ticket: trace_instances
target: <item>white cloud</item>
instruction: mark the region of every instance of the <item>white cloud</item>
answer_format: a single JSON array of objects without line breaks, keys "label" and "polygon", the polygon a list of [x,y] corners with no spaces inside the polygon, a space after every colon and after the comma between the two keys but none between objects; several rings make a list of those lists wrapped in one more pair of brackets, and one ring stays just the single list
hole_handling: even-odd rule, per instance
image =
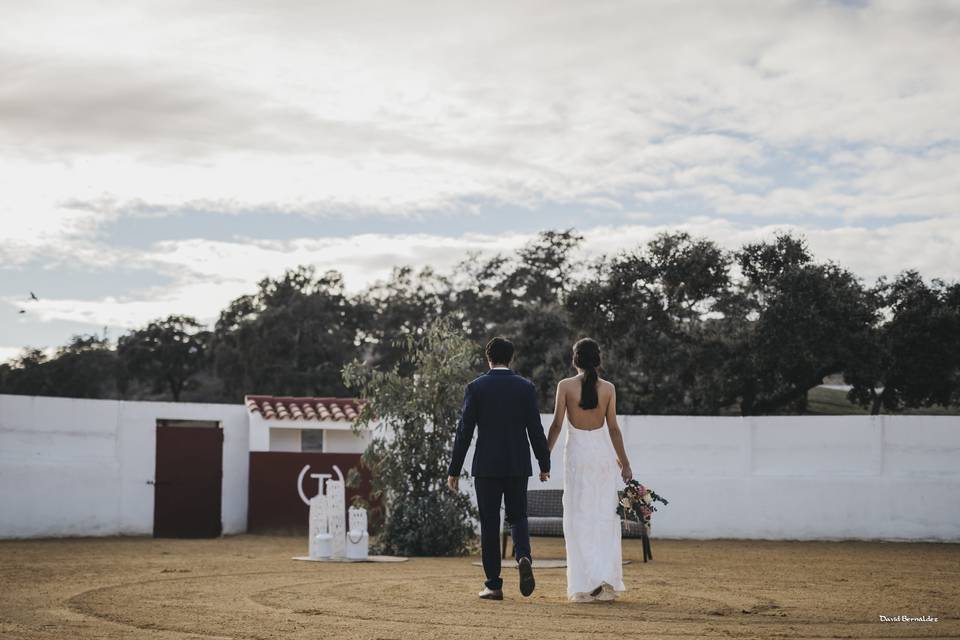
[{"label": "white cloud", "polygon": [[[19,357],[23,351],[23,347],[0,346],[0,364],[11,361]],[[48,357],[53,357],[56,351],[56,347],[48,347],[40,350]]]},{"label": "white cloud", "polygon": [[[533,234],[470,234],[455,238],[427,234],[397,235],[364,234],[342,238],[277,241],[218,242],[199,240],[161,242],[140,257],[141,262],[178,277],[175,283],[124,298],[78,299],[45,299],[32,303],[31,313],[41,321],[64,320],[131,328],[173,313],[185,313],[211,323],[230,300],[254,290],[256,281],[266,276],[279,276],[285,269],[304,264],[314,265],[320,272],[330,269],[343,272],[348,289],[356,292],[376,280],[386,278],[394,265],[432,266],[444,273],[475,251],[488,257],[498,252],[509,255],[533,238]],[[951,238],[960,237],[960,219],[911,221],[880,228],[850,226],[828,230],[801,225],[773,225],[745,227],[721,218],[697,217],[672,225],[634,224],[583,229],[585,239],[578,259],[584,264],[595,257],[636,249],[661,232],[682,230],[715,241],[730,250],[747,243],[772,238],[779,232],[792,232],[805,236],[817,261],[834,260],[861,276],[869,286],[881,275],[892,276],[904,269],[915,268],[928,278],[960,279],[960,257]]]},{"label": "white cloud", "polygon": [[0,346],[0,363],[3,363],[12,360],[20,354],[22,349],[21,347],[14,347]]},{"label": "white cloud", "polygon": [[774,224],[744,227],[722,218],[710,217],[694,217],[677,224],[663,225],[634,225],[627,227],[601,227],[587,231],[585,249],[590,253],[614,254],[623,249],[640,245],[652,239],[657,233],[665,231],[687,231],[693,235],[713,240],[727,249],[735,249],[749,242],[772,239],[780,232],[789,232],[805,237],[816,261],[833,260],[857,274],[869,285],[882,275],[893,276],[906,269],[916,269],[926,278],[938,277],[948,280],[960,280],[960,252],[956,252],[957,240],[960,236],[960,218],[933,219],[907,222],[874,228],[851,225],[826,229],[800,224]]},{"label": "white cloud", "polygon": [[611,251],[641,243],[663,228],[650,221],[662,220],[733,246],[785,227],[777,221],[812,218],[801,226],[819,258],[834,258],[868,278],[914,266],[928,276],[960,277],[956,246],[960,239],[960,12],[958,3],[878,1],[856,6],[830,2],[520,2],[448,3],[186,2],[3,2],[0,46],[0,265],[40,261],[50,270],[71,262],[110,268],[137,262],[174,277],[174,284],[113,298],[44,300],[34,310],[42,317],[131,327],[176,310],[209,319],[230,299],[251,289],[256,279],[302,262],[341,269],[355,289],[399,262],[450,266],[470,250],[520,246],[527,236],[515,233],[467,236],[382,234],[288,241],[141,238],[146,251],[107,245],[100,234],[105,222],[125,217],[170,216],[193,210],[235,215],[253,211],[318,216],[345,213],[409,216],[441,211],[454,216],[486,204],[546,210],[553,205],[579,207],[617,223],[588,230],[587,252]]},{"label": "white cloud", "polygon": [[[62,241],[76,241],[111,217],[190,207],[227,212],[254,209],[315,214],[355,210],[397,214],[460,207],[477,200],[522,204],[616,200],[636,192],[639,204],[666,197],[701,199],[705,213],[775,215],[800,212],[835,217],[955,215],[959,197],[956,144],[960,144],[960,82],[953,70],[960,59],[960,10],[954,2],[876,2],[860,7],[807,2],[492,3],[265,3],[237,2],[130,3],[108,7],[92,2],[7,4],[0,30],[0,166],[5,182],[0,204],[5,231],[0,247],[4,260],[24,260]],[[783,184],[784,174],[808,166],[810,153],[828,153],[847,168],[840,177],[827,164],[810,184]],[[899,162],[879,165],[860,149],[880,149]]]}]

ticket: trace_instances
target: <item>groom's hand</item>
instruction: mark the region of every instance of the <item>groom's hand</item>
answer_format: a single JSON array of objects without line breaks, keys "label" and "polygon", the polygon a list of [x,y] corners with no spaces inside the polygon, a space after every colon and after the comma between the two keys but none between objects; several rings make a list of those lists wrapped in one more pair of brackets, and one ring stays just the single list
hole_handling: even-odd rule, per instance
[{"label": "groom's hand", "polygon": [[541,482],[544,482],[548,480],[550,476],[550,472],[540,472],[539,477]]},{"label": "groom's hand", "polygon": [[448,488],[453,492],[458,492],[459,482],[459,476],[448,476],[447,483]]}]

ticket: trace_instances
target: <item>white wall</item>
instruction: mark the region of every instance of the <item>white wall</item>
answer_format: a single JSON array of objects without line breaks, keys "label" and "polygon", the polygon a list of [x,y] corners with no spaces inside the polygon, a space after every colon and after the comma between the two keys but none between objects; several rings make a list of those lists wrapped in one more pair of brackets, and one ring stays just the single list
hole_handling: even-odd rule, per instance
[{"label": "white wall", "polygon": [[250,412],[249,417],[250,451],[274,451],[301,452],[301,429],[320,429],[324,431],[323,437],[324,441],[323,450],[328,453],[362,453],[371,439],[369,431],[364,431],[359,434],[353,434],[351,422],[329,420],[325,421],[313,420],[308,421],[292,420],[264,419],[260,413]]},{"label": "white wall", "polygon": [[[891,416],[718,418],[629,416],[619,418],[636,478],[672,501],[654,514],[654,536],[664,538],[712,538],[944,540],[960,541],[960,417]],[[224,428],[222,516],[225,534],[245,531],[246,524],[250,435],[248,409],[242,405],[128,402],[0,395],[0,538],[80,535],[151,534],[153,526],[153,487],[156,419],[220,420]],[[331,450],[361,452],[364,444],[340,424],[340,430],[324,433]],[[551,480],[544,484],[531,477],[530,488],[562,488],[564,432],[553,454]],[[260,439],[269,442],[269,431],[263,428]],[[470,470],[472,448],[464,468]]]},{"label": "white wall", "polygon": [[[920,416],[755,417],[751,418],[623,416],[619,419],[635,478],[670,500],[653,515],[653,535],[662,538],[845,539],[943,540],[960,542],[960,417]],[[563,488],[563,447],[566,440],[566,426],[553,452],[551,480],[543,484],[533,475],[528,488]],[[552,417],[543,415],[543,425],[548,426]],[[470,470],[472,448],[464,468]],[[539,467],[531,455],[535,474]]]},{"label": "white wall", "polygon": [[324,433],[323,449],[325,453],[363,453],[371,439],[369,432],[363,432],[355,435],[352,431],[334,430],[327,429]]},{"label": "white wall", "polygon": [[286,452],[301,452],[301,430],[288,428],[273,428],[268,431],[269,445],[269,451]]},{"label": "white wall", "polygon": [[153,534],[154,487],[146,483],[154,479],[156,449],[155,432],[157,418],[219,420],[224,430],[222,516],[225,533],[242,533],[246,528],[249,451],[247,410],[242,404],[230,405],[96,400],[0,395],[0,538],[130,534]]}]

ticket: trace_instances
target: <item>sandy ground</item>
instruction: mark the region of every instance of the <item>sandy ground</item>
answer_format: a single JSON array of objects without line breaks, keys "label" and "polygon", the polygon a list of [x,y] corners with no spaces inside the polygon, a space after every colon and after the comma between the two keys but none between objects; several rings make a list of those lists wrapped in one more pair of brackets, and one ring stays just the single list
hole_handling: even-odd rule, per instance
[{"label": "sandy ground", "polygon": [[[691,638],[695,637],[798,638],[960,637],[960,545],[916,543],[719,541],[653,541],[654,562],[643,564],[639,540],[624,540],[626,594],[614,603],[574,604],[565,601],[565,570],[540,569],[535,593],[528,599],[518,594],[516,570],[504,570],[506,599],[502,602],[480,601],[481,569],[470,564],[477,558],[418,559],[396,564],[326,564],[291,561],[306,550],[298,538],[242,536],[214,540],[190,541],[123,538],[0,542],[0,638],[340,638],[403,639],[494,638]],[[536,538],[532,547],[537,558],[563,557],[562,539]],[[939,623],[881,623],[879,615],[936,616]]]}]

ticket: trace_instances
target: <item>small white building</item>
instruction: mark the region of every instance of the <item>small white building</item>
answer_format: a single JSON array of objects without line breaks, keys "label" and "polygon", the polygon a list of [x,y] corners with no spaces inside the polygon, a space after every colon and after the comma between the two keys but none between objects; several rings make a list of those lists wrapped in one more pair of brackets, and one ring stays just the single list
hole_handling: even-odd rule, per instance
[{"label": "small white building", "polygon": [[[247,530],[254,532],[302,533],[306,528],[309,496],[316,495],[325,476],[345,479],[351,468],[361,471],[360,456],[370,442],[370,432],[354,431],[354,423],[360,409],[358,400],[351,398],[250,395],[244,399],[249,413],[249,480]],[[347,487],[347,501],[356,496],[369,498],[369,473],[361,473],[363,481],[360,487]]]},{"label": "small white building", "polygon": [[350,453],[362,453],[370,440],[369,432],[353,433],[353,423],[359,410],[358,401],[353,398],[272,396],[266,395],[249,395],[244,398],[249,411],[250,451]]}]

